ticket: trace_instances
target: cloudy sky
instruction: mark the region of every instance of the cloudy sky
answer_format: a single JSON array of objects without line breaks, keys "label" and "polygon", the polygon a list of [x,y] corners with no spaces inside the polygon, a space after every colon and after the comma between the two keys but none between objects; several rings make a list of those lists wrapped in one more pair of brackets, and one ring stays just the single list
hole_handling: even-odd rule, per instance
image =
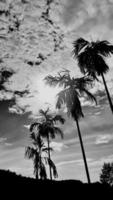
[{"label": "cloudy sky", "polygon": [[[32,161],[26,160],[24,157],[25,146],[29,145],[29,133],[28,128],[30,123],[36,120],[40,108],[46,108],[50,106],[51,110],[55,110],[56,95],[60,88],[53,89],[46,86],[43,80],[46,75],[51,74],[53,75],[63,68],[69,69],[74,77],[82,76],[72,55],[73,41],[80,37],[90,40],[107,40],[113,44],[113,0],[103,0],[99,1],[95,0],[34,0],[0,0],[0,168],[5,169],[9,169],[26,176],[33,176],[33,170]],[[85,147],[91,179],[93,181],[98,181],[101,168],[104,162],[109,162],[113,160],[113,116],[109,108],[103,85],[100,78],[100,83],[96,83],[92,91],[96,96],[98,101],[98,106],[89,104],[89,102],[83,102],[83,107],[85,118],[80,121],[81,130]],[[65,114],[63,114],[66,118],[66,123],[61,127],[64,132],[64,141],[57,137],[51,144],[54,149],[52,157],[58,167],[59,179],[77,179],[86,181],[83,161],[75,124],[72,120],[67,118]],[[113,65],[112,67],[113,57],[106,60],[111,69],[105,77],[108,85],[111,96],[113,96]]]}]

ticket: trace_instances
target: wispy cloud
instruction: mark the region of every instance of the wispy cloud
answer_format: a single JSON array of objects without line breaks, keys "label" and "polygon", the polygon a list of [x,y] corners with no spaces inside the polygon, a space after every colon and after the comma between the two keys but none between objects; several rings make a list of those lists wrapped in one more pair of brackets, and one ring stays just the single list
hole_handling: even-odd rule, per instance
[{"label": "wispy cloud", "polygon": [[64,148],[66,148],[68,147],[61,142],[51,142],[50,145],[53,149],[55,151],[61,152]]},{"label": "wispy cloud", "polygon": [[78,164],[82,162],[82,160],[72,160],[70,161],[66,161],[60,162],[56,164],[57,167],[65,165],[67,165],[76,164],[74,163]]},{"label": "wispy cloud", "polygon": [[101,113],[101,111],[97,111],[99,112],[95,112],[95,115],[100,115]]},{"label": "wispy cloud", "polygon": [[[113,155],[108,155],[110,156],[106,156],[96,160],[91,160],[93,161],[89,162],[89,166],[95,166],[95,167],[99,166],[103,167],[101,166],[105,163],[112,162],[113,160]],[[101,171],[101,168],[100,169]]]},{"label": "wispy cloud", "polygon": [[15,113],[21,115],[23,114],[23,110],[16,105],[11,106],[13,107],[9,107],[9,112],[11,113]]},{"label": "wispy cloud", "polygon": [[113,140],[113,134],[100,134],[102,135],[98,135],[96,139],[95,144],[106,144]]},{"label": "wispy cloud", "polygon": [[11,143],[5,142],[5,146],[10,147],[14,145]]},{"label": "wispy cloud", "polygon": [[30,126],[31,125],[24,125],[25,128],[29,130]]},{"label": "wispy cloud", "polygon": [[[56,164],[57,166],[70,165],[75,164],[80,165],[84,165],[83,160],[84,159],[79,159],[77,160],[73,160],[60,162]],[[87,161],[88,163],[92,161],[92,159],[91,158],[87,158]]]}]

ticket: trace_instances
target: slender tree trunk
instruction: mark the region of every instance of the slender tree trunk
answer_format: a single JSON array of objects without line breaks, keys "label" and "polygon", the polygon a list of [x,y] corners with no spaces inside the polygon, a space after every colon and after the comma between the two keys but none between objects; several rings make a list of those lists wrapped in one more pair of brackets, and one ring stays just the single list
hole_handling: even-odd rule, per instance
[{"label": "slender tree trunk", "polygon": [[[39,167],[38,171],[40,172],[41,169],[41,147],[39,145]],[[42,179],[42,176],[41,178],[40,173],[39,174],[40,179]],[[39,139],[42,139],[40,137],[39,135]]]},{"label": "slender tree trunk", "polygon": [[108,88],[104,77],[103,73],[101,74],[102,78],[105,88],[108,99],[109,103],[112,113],[113,115],[113,106],[112,102],[109,91],[108,92]]},{"label": "slender tree trunk", "polygon": [[[49,134],[47,136],[48,149],[48,157],[50,161],[51,158],[50,151],[50,147]],[[52,179],[52,172],[50,164],[49,166],[50,178],[51,181]]]},{"label": "slender tree trunk", "polygon": [[37,160],[37,155],[35,155],[34,162],[34,172],[36,172],[35,177],[38,181],[39,179],[39,168],[35,168],[36,166],[35,167],[35,163]]},{"label": "slender tree trunk", "polygon": [[[42,178],[40,175],[42,174],[40,173],[41,167],[41,160],[39,155],[39,170],[38,168],[39,174],[39,179],[43,179]],[[40,155],[40,151],[39,149],[39,153]]]},{"label": "slender tree trunk", "polygon": [[89,172],[87,162],[84,148],[82,139],[81,134],[81,133],[80,129],[79,124],[77,119],[76,122],[78,133],[80,143],[83,157],[85,167],[87,179],[89,184],[91,183]]},{"label": "slender tree trunk", "polygon": [[37,172],[36,174],[36,179],[38,180],[39,179],[38,174]]}]

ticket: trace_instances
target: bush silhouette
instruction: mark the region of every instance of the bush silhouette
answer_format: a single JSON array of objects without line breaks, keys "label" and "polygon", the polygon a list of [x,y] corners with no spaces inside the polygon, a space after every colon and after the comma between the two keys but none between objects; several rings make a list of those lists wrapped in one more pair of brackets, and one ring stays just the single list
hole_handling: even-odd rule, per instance
[{"label": "bush silhouette", "polygon": [[113,162],[111,163],[104,163],[104,164],[101,171],[100,178],[100,182],[106,184],[110,184],[108,185],[113,186]]}]

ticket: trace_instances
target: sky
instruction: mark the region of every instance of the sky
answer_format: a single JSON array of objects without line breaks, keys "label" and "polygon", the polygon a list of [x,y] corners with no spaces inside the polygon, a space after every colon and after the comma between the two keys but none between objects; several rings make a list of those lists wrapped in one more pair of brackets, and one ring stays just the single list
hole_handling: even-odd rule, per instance
[{"label": "sky", "polygon": [[[37,120],[38,112],[40,108],[46,109],[49,105],[52,111],[56,111],[55,108],[56,98],[59,88],[51,88],[44,83],[43,78],[49,74],[54,75],[60,70],[64,68],[69,69],[72,75],[76,77],[81,76],[76,60],[72,57],[73,43],[77,38],[82,37],[90,41],[103,40],[107,40],[113,44],[113,0],[102,0],[100,1],[94,0],[33,0],[0,0],[0,87],[0,169],[9,169],[25,176],[33,177],[33,166],[32,161],[25,159],[24,153],[26,146],[30,144],[28,126],[33,122]],[[99,83],[96,82],[91,91],[97,98],[97,106],[86,101],[82,102],[83,109],[85,117],[80,120],[81,131],[87,158],[90,175],[92,181],[98,181],[102,166],[104,162],[113,162],[113,116],[110,110],[101,78]],[[76,179],[86,181],[86,176],[75,122],[69,118],[62,112],[63,115],[66,119],[66,123],[61,127],[64,133],[64,139],[62,140],[58,137],[50,142],[54,150],[52,157],[58,169],[59,179]],[[106,60],[110,68],[105,77],[112,98],[113,96],[113,68],[112,64],[113,60],[113,55]]]}]

